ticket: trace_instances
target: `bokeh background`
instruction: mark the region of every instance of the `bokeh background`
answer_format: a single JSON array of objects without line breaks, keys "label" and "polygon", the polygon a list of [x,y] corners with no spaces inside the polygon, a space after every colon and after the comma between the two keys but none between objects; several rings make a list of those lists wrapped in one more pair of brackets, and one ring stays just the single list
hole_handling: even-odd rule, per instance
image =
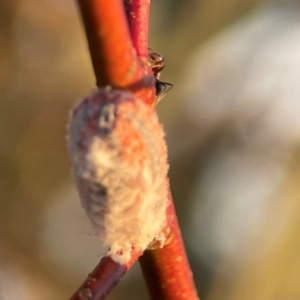
[{"label": "bokeh background", "polygon": [[[159,105],[158,112],[166,132],[170,158],[171,187],[189,258],[201,300],[300,300],[300,41],[300,0],[151,0],[150,47],[165,56],[166,66],[161,79],[173,83],[174,87]],[[80,205],[77,193],[72,182],[65,136],[69,112],[75,102],[96,87],[84,34],[75,2],[71,0],[3,0],[0,4],[0,300],[33,300],[68,299],[99,260],[99,242],[91,233],[91,226]],[[138,299],[149,299],[139,266],[137,263],[107,298],[111,300]]]}]

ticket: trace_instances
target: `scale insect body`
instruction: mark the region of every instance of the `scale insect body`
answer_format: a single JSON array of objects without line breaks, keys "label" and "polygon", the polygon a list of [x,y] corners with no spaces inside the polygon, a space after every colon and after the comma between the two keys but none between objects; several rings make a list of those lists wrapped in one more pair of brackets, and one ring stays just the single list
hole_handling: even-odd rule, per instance
[{"label": "scale insect body", "polygon": [[[157,103],[161,100],[173,86],[173,84],[161,81],[159,79],[161,72],[164,68],[165,67],[164,58],[162,54],[155,52],[151,52],[149,55],[149,61],[151,62],[152,66],[152,71],[154,76],[156,80],[155,82],[156,92],[156,103]],[[148,50],[152,51],[151,49]]]}]

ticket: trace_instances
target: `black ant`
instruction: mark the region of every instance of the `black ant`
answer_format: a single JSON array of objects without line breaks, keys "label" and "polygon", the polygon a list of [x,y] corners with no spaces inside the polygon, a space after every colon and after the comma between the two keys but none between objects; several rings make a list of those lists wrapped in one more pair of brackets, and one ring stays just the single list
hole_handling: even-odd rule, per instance
[{"label": "black ant", "polygon": [[160,81],[159,79],[161,72],[164,68],[165,66],[164,62],[164,58],[162,54],[155,52],[154,52],[149,48],[150,51],[152,51],[148,56],[150,61],[152,64],[152,68],[153,74],[156,80],[155,82],[156,92],[156,103],[158,103],[167,93],[173,86],[173,84],[165,82]]}]

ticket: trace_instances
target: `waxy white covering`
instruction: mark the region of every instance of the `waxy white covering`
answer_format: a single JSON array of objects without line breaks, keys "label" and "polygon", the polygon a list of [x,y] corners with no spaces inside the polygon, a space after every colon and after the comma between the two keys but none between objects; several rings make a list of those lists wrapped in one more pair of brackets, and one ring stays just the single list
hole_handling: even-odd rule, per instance
[{"label": "waxy white covering", "polygon": [[115,261],[122,264],[128,262],[132,250],[144,250],[154,240],[164,240],[161,230],[165,220],[165,212],[167,204],[167,173],[168,169],[167,160],[167,154],[163,130],[153,109],[128,92],[107,88],[95,92],[85,99],[79,102],[72,112],[69,127],[69,147],[74,178],[83,206],[92,222],[96,234],[100,237],[102,245],[107,249],[106,255],[110,255]]}]

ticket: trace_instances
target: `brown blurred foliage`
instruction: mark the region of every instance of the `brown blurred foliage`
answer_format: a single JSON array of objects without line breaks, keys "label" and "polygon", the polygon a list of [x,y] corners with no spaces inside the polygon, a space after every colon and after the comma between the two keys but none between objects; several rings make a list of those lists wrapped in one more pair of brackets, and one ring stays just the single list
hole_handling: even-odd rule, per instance
[{"label": "brown blurred foliage", "polygon": [[[0,195],[0,300],[10,300],[22,295],[22,299],[67,299],[99,258],[96,249],[91,250],[92,244],[97,245],[95,238],[89,237],[89,223],[80,208],[78,197],[71,182],[70,169],[66,143],[66,129],[69,111],[76,101],[96,87],[84,34],[75,2],[54,0],[0,1]],[[179,217],[185,238],[189,235],[188,223],[193,209],[193,191],[198,180],[206,171],[214,168],[215,162],[210,163],[210,154],[226,152],[229,146],[239,144],[240,131],[244,130],[240,120],[228,118],[216,126],[209,127],[203,123],[201,128],[183,112],[186,81],[193,79],[187,78],[187,61],[222,30],[259,8],[266,1],[252,0],[210,0],[192,1],[166,0],[162,1],[152,1],[150,31],[150,47],[165,54],[166,64],[162,79],[174,83],[174,88],[159,107],[159,114],[166,128],[170,154],[170,177]],[[288,173],[272,197],[273,204],[270,213],[274,219],[286,210],[291,214],[291,221],[280,234],[267,254],[249,261],[243,259],[236,264],[233,271],[227,272],[232,262],[221,256],[217,258],[214,267],[208,265],[188,246],[192,266],[202,299],[216,300],[221,299],[280,299],[295,300],[300,298],[300,292],[297,284],[300,270],[298,252],[300,247],[298,239],[299,225],[299,154],[296,146],[286,162]],[[148,299],[138,266],[134,267],[119,286],[110,294],[109,299]],[[242,257],[248,257],[266,238],[267,227],[253,239]]]}]

